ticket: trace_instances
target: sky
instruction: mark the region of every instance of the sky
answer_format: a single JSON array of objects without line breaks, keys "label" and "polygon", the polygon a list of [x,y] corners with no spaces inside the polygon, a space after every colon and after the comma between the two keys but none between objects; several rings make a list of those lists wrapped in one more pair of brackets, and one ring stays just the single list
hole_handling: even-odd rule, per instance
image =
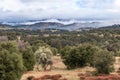
[{"label": "sky", "polygon": [[56,19],[72,19],[89,20],[94,20],[92,19],[99,20],[120,20],[120,0],[0,0],[0,21],[16,21],[33,20],[48,19],[52,18]]}]

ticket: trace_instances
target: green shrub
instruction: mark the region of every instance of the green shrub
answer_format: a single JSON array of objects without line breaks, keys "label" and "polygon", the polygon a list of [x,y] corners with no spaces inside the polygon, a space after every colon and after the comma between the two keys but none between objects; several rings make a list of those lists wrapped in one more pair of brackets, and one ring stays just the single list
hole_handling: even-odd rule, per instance
[{"label": "green shrub", "polygon": [[97,69],[98,73],[109,74],[113,69],[113,64],[114,60],[113,53],[110,52],[106,50],[100,50],[98,51],[97,51],[96,55],[95,53],[93,60],[94,58],[93,63],[95,68]]},{"label": "green shrub", "polygon": [[31,42],[32,48],[34,52],[40,47],[38,46],[43,46],[48,47],[50,46],[43,41],[39,40],[36,40]]},{"label": "green shrub", "polygon": [[13,42],[8,42],[0,44],[2,48],[6,49],[7,50],[11,53],[15,52],[18,53],[19,53],[19,51],[15,43]]},{"label": "green shrub", "polygon": [[76,47],[68,47],[64,48],[61,52],[62,52],[62,57],[64,61],[63,61],[67,67],[69,69],[78,68],[79,67],[83,67],[87,65],[88,64],[92,65],[93,57],[94,54],[96,50],[94,46],[87,44],[83,44],[85,45],[81,45]]},{"label": "green shrub", "polygon": [[58,51],[57,48],[54,48],[52,47],[50,48],[54,56],[55,55],[59,52]]},{"label": "green shrub", "polygon": [[22,50],[23,56],[22,54],[23,58],[23,63],[27,70],[27,71],[32,70],[33,70],[35,63],[35,57],[33,52],[31,48],[29,48],[25,49],[23,52]]},{"label": "green shrub", "polygon": [[15,46],[11,43],[7,43],[5,44],[1,44],[0,47],[0,80],[20,80],[21,75],[22,75],[25,68],[24,67],[22,60],[22,56],[16,52],[19,52],[15,50],[17,50]]},{"label": "green shrub", "polygon": [[61,53],[62,58],[65,59],[63,58],[69,54],[71,49],[75,47],[73,47],[67,46],[63,48],[60,53]]}]

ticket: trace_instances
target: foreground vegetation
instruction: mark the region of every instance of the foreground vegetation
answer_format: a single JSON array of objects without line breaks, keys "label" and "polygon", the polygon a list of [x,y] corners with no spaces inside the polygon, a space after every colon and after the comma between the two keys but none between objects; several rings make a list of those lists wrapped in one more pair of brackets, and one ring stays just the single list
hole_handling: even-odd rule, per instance
[{"label": "foreground vegetation", "polygon": [[62,52],[62,57],[64,61],[63,61],[67,67],[68,69],[81,68],[79,67],[91,66],[96,68],[97,69],[97,73],[109,74],[112,70],[113,72],[113,65],[114,59],[113,55],[114,57],[113,53],[106,50],[100,49],[99,47],[93,46],[89,44],[90,45],[86,44],[82,44],[82,45],[74,47],[66,47],[62,50],[61,54]]},{"label": "foreground vegetation", "polygon": [[[68,69],[73,69],[82,67],[87,66],[95,67],[97,70],[98,75],[100,73],[108,74],[113,71],[113,67],[114,57],[116,56],[120,56],[120,44],[119,46],[120,40],[120,30],[119,26],[114,25],[114,28],[112,27],[99,28],[97,29],[83,30],[79,32],[75,31],[67,31],[57,30],[53,31],[49,30],[42,31],[38,30],[1,30],[0,33],[0,37],[3,36],[7,36],[8,38],[9,39],[1,40],[5,37],[0,38],[0,79],[5,80],[19,80],[22,74],[26,71],[34,70],[33,69],[33,68],[36,62],[35,54],[34,54],[37,49],[42,46],[48,47],[52,52],[55,55],[59,53],[61,56],[65,65],[66,65]],[[21,36],[21,39],[19,39],[19,36]]]}]

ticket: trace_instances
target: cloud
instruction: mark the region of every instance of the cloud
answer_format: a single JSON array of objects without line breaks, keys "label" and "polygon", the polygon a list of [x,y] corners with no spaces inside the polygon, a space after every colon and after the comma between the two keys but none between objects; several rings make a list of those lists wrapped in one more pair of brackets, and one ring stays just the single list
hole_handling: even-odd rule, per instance
[{"label": "cloud", "polygon": [[78,0],[78,4],[82,7],[89,8],[96,8],[101,9],[106,8],[104,9],[112,7],[111,4],[115,1],[113,0]]},{"label": "cloud", "polygon": [[120,8],[120,3],[119,5],[120,1],[120,0],[115,0],[114,3],[116,8]]},{"label": "cloud", "polygon": [[116,19],[116,18],[118,19],[120,15],[120,4],[119,6],[120,0],[0,0],[0,12],[1,14],[0,19],[5,20],[10,19],[11,21],[12,17],[14,20],[18,19],[22,20],[23,19],[35,19],[52,18],[60,18],[64,19],[73,18],[82,19],[86,18],[101,19],[108,19],[112,18]]},{"label": "cloud", "polygon": [[21,0],[2,0],[0,3],[0,8],[4,11],[10,11],[14,12],[18,11],[24,7],[23,3],[21,2],[19,1]]}]

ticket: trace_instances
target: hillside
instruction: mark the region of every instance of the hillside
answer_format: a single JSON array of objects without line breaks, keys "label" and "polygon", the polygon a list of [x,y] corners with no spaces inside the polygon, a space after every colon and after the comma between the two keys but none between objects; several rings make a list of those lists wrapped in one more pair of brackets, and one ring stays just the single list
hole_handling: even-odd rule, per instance
[{"label": "hillside", "polygon": [[[37,78],[38,78],[45,75],[54,75],[59,74],[63,77],[61,78],[66,78],[69,80],[79,80],[80,76],[77,76],[80,74],[81,76],[81,74],[86,77],[87,76],[87,80],[92,80],[88,78],[95,77],[93,76],[89,76],[85,75],[90,73],[90,75],[91,75],[91,70],[95,70],[93,68],[89,67],[88,66],[89,66],[88,62],[92,64],[95,60],[93,61],[91,60],[95,59],[99,62],[101,60],[105,60],[105,62],[107,57],[109,60],[107,59],[107,63],[104,64],[104,62],[99,64],[101,65],[105,65],[109,62],[111,67],[112,64],[110,60],[111,59],[112,61],[113,56],[116,57],[116,56],[119,57],[120,55],[120,29],[119,25],[112,25],[114,26],[109,26],[98,28],[91,28],[85,29],[85,28],[80,31],[71,31],[51,29],[41,30],[23,30],[25,29],[0,30],[0,37],[1,47],[6,48],[2,50],[4,55],[4,50],[5,50],[9,52],[7,54],[11,53],[10,51],[14,51],[16,45],[16,54],[22,53],[24,57],[21,59],[20,60],[25,62],[27,62],[21,65],[25,65],[27,69],[28,68],[32,67],[31,69],[20,74],[20,78],[22,74],[22,76],[21,80],[27,80],[25,79],[29,76],[33,76]],[[31,62],[30,62],[34,56],[34,54],[38,48],[41,46],[49,46],[52,51],[54,55],[54,56],[53,60],[54,60],[53,65],[53,67],[52,71],[40,71],[40,72],[33,70],[33,66],[35,69],[36,67],[35,63],[33,63],[32,66],[27,66],[26,65],[26,63],[28,63],[31,64]],[[120,61],[117,61],[117,62],[113,64],[117,69],[114,70],[117,72],[119,72],[119,65],[120,64],[116,63]],[[72,64],[75,69],[69,70],[67,70]],[[6,45],[4,43],[9,43],[7,42],[11,42],[13,46],[12,48],[9,44],[7,44]],[[61,56],[62,54],[62,60],[60,57],[56,56],[55,55],[59,53]],[[112,77],[117,77],[118,79],[119,75],[114,74],[116,75],[112,75]],[[2,57],[3,55],[1,57],[2,58],[4,58],[4,62],[5,61],[9,59]],[[111,77],[111,75],[107,75],[103,77]],[[13,41],[17,42],[17,44],[12,43]],[[51,25],[56,25],[55,23],[51,23]],[[9,61],[9,63],[15,65],[15,64],[10,62],[10,59]],[[29,56],[29,50],[31,55],[32,56]],[[11,58],[11,60],[15,61],[14,60],[14,58]],[[84,67],[81,66],[81,62],[82,63]],[[7,70],[6,72],[6,76],[8,74]],[[96,55],[91,54],[91,53],[95,53]],[[97,53],[99,57],[96,57]],[[6,64],[4,64],[4,65],[10,67]],[[97,76],[98,79],[101,76]],[[31,49],[30,51],[28,48],[28,47]],[[28,51],[23,51],[21,50],[26,50]],[[2,71],[4,72],[4,67]],[[62,61],[63,61],[64,60],[64,65]],[[10,66],[11,67],[14,69],[14,67]],[[8,48],[9,49],[11,50],[8,51]],[[10,57],[12,57],[13,53]],[[101,71],[103,68],[102,66]],[[3,76],[1,77],[4,77],[4,73]],[[44,25],[45,24],[41,25],[44,26]],[[27,58],[30,57],[31,57],[32,58]],[[67,62],[65,62],[66,59]],[[20,65],[16,66],[19,67],[19,66]],[[115,71],[111,72],[114,73],[114,72]],[[11,75],[8,76],[11,77]],[[21,56],[20,54],[19,57]],[[105,56],[107,55],[108,57]],[[95,57],[97,58],[92,58]],[[108,69],[110,68],[105,68]],[[101,54],[102,52],[102,56]]]},{"label": "hillside", "polygon": [[13,27],[11,28],[18,29],[30,29],[34,30],[41,29],[41,30],[46,29],[54,29],[67,30],[72,31],[80,29],[79,30],[82,28],[89,28],[87,27],[95,28],[104,27],[105,26],[112,25],[112,23],[99,21],[87,21],[73,20],[66,20],[52,19],[48,20],[50,19],[46,20],[48,19],[44,20],[33,21],[19,22],[7,22],[9,23],[5,22],[7,23],[2,23],[2,25],[9,25]]}]

